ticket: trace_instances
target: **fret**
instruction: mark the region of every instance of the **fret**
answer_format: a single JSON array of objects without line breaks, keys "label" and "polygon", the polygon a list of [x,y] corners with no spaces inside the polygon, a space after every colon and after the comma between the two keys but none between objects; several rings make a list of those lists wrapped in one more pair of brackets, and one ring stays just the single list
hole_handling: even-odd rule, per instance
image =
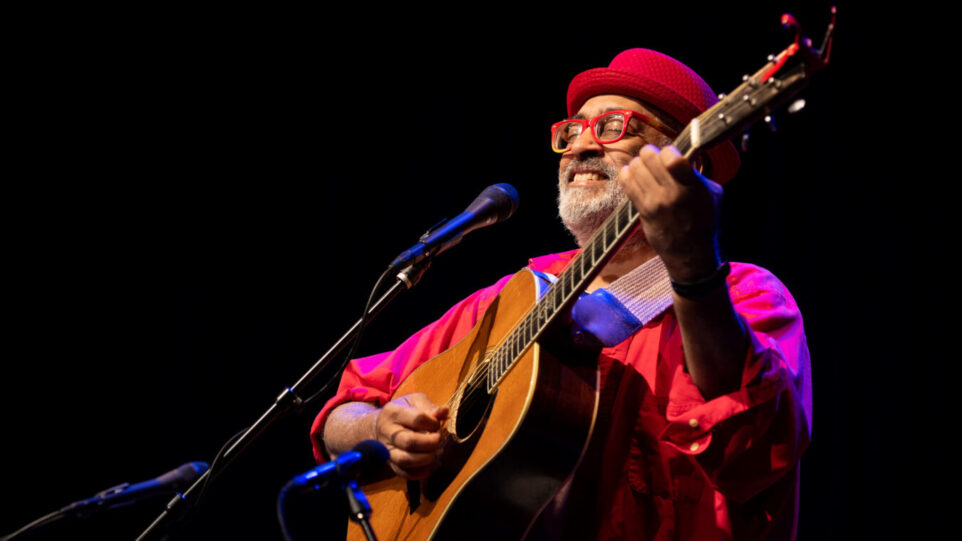
[{"label": "fret", "polygon": [[510,364],[510,358],[511,356],[507,350],[505,350],[500,359],[498,364],[498,368],[496,380],[501,378],[501,376],[505,373],[507,369]]},{"label": "fret", "polygon": [[499,371],[496,366],[498,364],[494,364],[489,366],[487,372],[487,389],[489,393],[495,386],[498,379],[500,379]]},{"label": "fret", "polygon": [[[821,51],[816,51],[798,41],[770,61],[727,96],[723,98],[684,127],[672,144],[688,159],[741,131],[770,112],[775,106],[783,104],[804,86],[811,74],[827,65],[834,20],[834,16]],[[625,201],[608,217],[582,250],[545,294],[505,340],[488,372],[488,389],[490,393],[520,356],[540,335],[562,310],[570,308],[573,296],[583,291],[585,284],[594,278],[639,222],[639,213],[630,202]]]},{"label": "fret", "polygon": [[572,264],[570,267],[570,271],[572,274],[576,283],[585,275],[582,271],[581,265]]}]

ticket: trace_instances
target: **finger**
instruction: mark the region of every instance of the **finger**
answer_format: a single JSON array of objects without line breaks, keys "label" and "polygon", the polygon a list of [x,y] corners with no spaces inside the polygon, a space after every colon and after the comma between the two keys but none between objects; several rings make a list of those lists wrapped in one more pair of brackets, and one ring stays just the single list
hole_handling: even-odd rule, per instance
[{"label": "finger", "polygon": [[411,408],[402,408],[392,416],[393,421],[409,429],[417,431],[435,432],[440,429],[440,421],[432,415],[430,411],[422,411]]},{"label": "finger", "polygon": [[[649,200],[659,194],[662,188],[653,176],[647,165],[640,155],[631,160],[619,173],[618,180],[622,187],[637,209],[644,214]],[[648,151],[644,151],[647,156]]]},{"label": "finger", "polygon": [[391,466],[396,475],[402,478],[413,480],[419,480],[428,478],[437,468],[437,464],[417,468],[405,469],[400,467],[392,463]]},{"label": "finger", "polygon": [[405,425],[416,430],[436,431],[440,426],[438,415],[442,409],[446,411],[446,406],[436,406],[424,393],[415,393],[402,397],[404,401],[409,407],[400,417]]},{"label": "finger", "polygon": [[[387,431],[389,426],[397,424],[409,429],[421,431],[435,431],[441,426],[437,419],[431,415],[430,411],[423,411],[420,407],[411,405],[411,400],[407,397],[402,397],[386,404],[378,417],[378,431]],[[427,409],[435,409],[435,406],[431,405]]]},{"label": "finger", "polygon": [[666,147],[666,150],[660,150],[653,145],[645,145],[639,153],[639,166],[643,166],[655,186],[671,186],[674,182],[665,165],[665,159],[661,156],[670,147]]},{"label": "finger", "polygon": [[409,452],[433,452],[439,448],[441,440],[441,434],[437,432],[429,433],[421,433],[405,429],[401,429],[391,434],[390,442],[391,446]]},{"label": "finger", "polygon": [[677,148],[673,146],[669,146],[662,149],[659,154],[659,158],[668,176],[680,185],[690,186],[699,182],[699,178],[697,174],[689,160],[683,156]]},{"label": "finger", "polygon": [[450,411],[448,406],[438,406],[430,413],[436,420],[441,421],[448,419]]},{"label": "finger", "polygon": [[426,477],[438,467],[438,463],[436,455],[432,453],[428,454],[414,454],[402,452],[395,450],[391,452],[390,467],[401,477],[413,479],[421,479]]},{"label": "finger", "polygon": [[432,465],[437,462],[437,457],[436,453],[413,453],[395,449],[390,452],[390,458],[393,463],[404,469],[409,469],[423,467]]},{"label": "finger", "polygon": [[403,396],[403,399],[408,405],[419,410],[425,411],[429,411],[437,407],[424,393],[414,393]]}]

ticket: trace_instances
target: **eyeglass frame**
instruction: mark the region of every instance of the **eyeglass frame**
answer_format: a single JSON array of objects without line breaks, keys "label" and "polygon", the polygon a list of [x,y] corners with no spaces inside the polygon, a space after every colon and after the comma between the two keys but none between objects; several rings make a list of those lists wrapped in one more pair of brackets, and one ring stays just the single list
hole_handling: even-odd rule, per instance
[{"label": "eyeglass frame", "polygon": [[[628,132],[628,126],[632,118],[637,118],[643,123],[654,128],[661,133],[672,138],[676,137],[676,131],[655,117],[633,110],[624,109],[607,111],[590,119],[578,118],[571,118],[556,122],[551,127],[551,148],[555,153],[562,154],[570,150],[572,146],[560,150],[554,147],[556,132],[562,125],[573,122],[581,125],[581,132],[575,137],[580,137],[587,127],[596,142],[601,145],[612,144],[621,140]],[[615,139],[602,142],[594,129],[597,123],[602,117],[619,113],[625,116],[625,122],[622,129],[622,133]]]}]

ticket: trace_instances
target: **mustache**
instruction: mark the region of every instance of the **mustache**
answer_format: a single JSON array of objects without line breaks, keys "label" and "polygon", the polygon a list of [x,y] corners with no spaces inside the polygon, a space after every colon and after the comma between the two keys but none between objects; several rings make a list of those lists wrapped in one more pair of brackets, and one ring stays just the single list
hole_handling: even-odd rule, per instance
[{"label": "mustache", "polygon": [[575,159],[570,162],[561,173],[561,180],[565,183],[570,182],[576,171],[580,169],[598,171],[603,173],[607,176],[609,180],[614,180],[617,176],[618,172],[615,167],[598,157],[587,157],[589,158]]}]

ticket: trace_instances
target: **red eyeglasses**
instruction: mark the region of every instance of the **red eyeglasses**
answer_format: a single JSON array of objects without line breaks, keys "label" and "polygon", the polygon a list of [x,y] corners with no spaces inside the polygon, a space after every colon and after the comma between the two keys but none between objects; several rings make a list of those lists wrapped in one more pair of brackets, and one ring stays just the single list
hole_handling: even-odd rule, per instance
[{"label": "red eyeglasses", "polygon": [[674,138],[675,134],[674,130],[656,118],[633,110],[617,110],[604,113],[589,120],[585,119],[569,119],[558,122],[552,125],[551,129],[552,149],[557,153],[567,152],[574,141],[586,128],[590,128],[595,141],[600,144],[610,144],[621,140],[626,134],[629,123],[632,118],[636,118],[667,136]]}]

